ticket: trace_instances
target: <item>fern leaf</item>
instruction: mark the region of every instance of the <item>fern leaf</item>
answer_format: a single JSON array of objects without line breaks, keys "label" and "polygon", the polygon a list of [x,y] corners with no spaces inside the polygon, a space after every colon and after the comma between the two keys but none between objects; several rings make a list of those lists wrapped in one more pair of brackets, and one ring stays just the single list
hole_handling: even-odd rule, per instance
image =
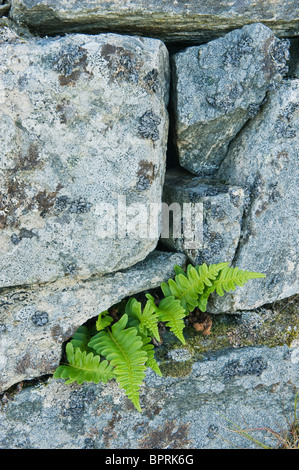
[{"label": "fern leaf", "polygon": [[237,266],[236,268],[225,266],[219,273],[216,279],[213,281],[211,286],[205,288],[203,293],[199,295],[198,302],[198,307],[201,311],[205,312],[210,294],[216,290],[218,295],[223,296],[225,291],[235,290],[236,286],[242,286],[251,279],[263,278],[266,277],[264,274],[253,272],[240,270]]},{"label": "fern leaf", "polygon": [[[125,312],[129,318],[129,325],[137,327],[142,335],[154,337],[160,342],[160,337],[158,327],[158,317],[155,311],[155,309],[150,302],[147,302],[142,313],[142,308],[141,303],[134,298],[130,298],[126,306]],[[137,322],[130,322],[131,318],[137,320]]]},{"label": "fern leaf", "polygon": [[82,325],[78,327],[71,340],[71,342],[74,348],[80,348],[82,352],[83,351],[86,351],[87,353],[92,352],[92,349],[88,347],[88,344],[91,338],[91,334],[89,329],[86,326]]},{"label": "fern leaf", "polygon": [[221,272],[217,279],[213,283],[213,289],[212,291],[216,290],[216,293],[220,296],[224,296],[224,291],[228,292],[236,289],[236,285],[241,287],[245,285],[250,279],[255,279],[267,277],[264,274],[240,269],[236,266],[235,268],[226,266]]},{"label": "fern leaf", "polygon": [[65,379],[67,384],[75,382],[81,385],[84,381],[98,383],[102,381],[105,383],[114,377],[113,369],[107,360],[100,362],[100,355],[94,355],[91,351],[88,355],[86,351],[82,351],[78,346],[76,349],[70,341],[66,346],[67,359],[70,364],[61,365],[55,370],[53,377]]},{"label": "fern leaf", "polygon": [[[129,318],[128,323],[129,326],[134,326],[138,328],[143,342],[143,350],[146,351],[147,356],[146,367],[149,367],[159,375],[162,376],[161,371],[154,357],[154,345],[150,343],[151,341],[151,337],[155,337],[159,342],[160,338],[158,327],[158,316],[155,311],[155,309],[150,300],[148,300],[145,306],[143,313],[141,311],[141,303],[134,298],[130,298],[127,303],[125,312],[127,313]],[[154,298],[152,296],[152,300],[155,306]],[[130,322],[130,318],[134,320]],[[148,331],[150,336],[148,336],[147,331]]]},{"label": "fern leaf", "polygon": [[203,293],[199,295],[198,300],[198,307],[202,312],[206,312],[206,309],[208,301],[210,294],[214,291],[214,287],[212,286],[210,287],[206,287]]},{"label": "fern leaf", "polygon": [[175,274],[181,274],[185,275],[185,272],[182,267],[178,265],[174,265],[174,268]]},{"label": "fern leaf", "polygon": [[172,295],[169,287],[167,283],[163,282],[161,283],[161,287],[164,297],[167,297]]},{"label": "fern leaf", "polygon": [[161,286],[163,293],[166,297],[172,296],[180,301],[181,305],[185,310],[185,314],[187,315],[189,311],[193,311],[198,304],[198,296],[203,293],[206,286],[211,287],[213,282],[217,277],[218,273],[227,266],[228,263],[220,263],[207,266],[205,263],[195,267],[190,264],[187,267],[186,273],[181,269],[175,268],[176,273],[175,278],[168,281],[168,285],[164,283]]},{"label": "fern leaf", "polygon": [[119,385],[125,392],[128,397],[133,403],[137,410],[141,411],[139,400],[139,389],[145,377],[146,363],[148,359],[146,351],[144,351],[142,338],[138,334],[138,330],[134,327],[130,327],[125,329],[128,322],[128,315],[124,314],[111,328],[101,331],[91,339],[89,346],[96,350],[98,354],[100,354],[106,358],[114,368],[114,374]]},{"label": "fern leaf", "polygon": [[145,365],[150,368],[160,376],[162,377],[162,373],[157,362],[156,361],[154,355],[154,346],[151,342],[151,338],[146,336],[142,336],[143,346],[143,350],[146,351],[148,357],[147,361]]},{"label": "fern leaf", "polygon": [[96,325],[96,330],[99,331],[103,330],[105,328],[110,325],[113,321],[112,317],[110,316],[108,310],[104,310],[106,311],[100,313],[97,320]]},{"label": "fern leaf", "polygon": [[180,301],[174,298],[174,296],[169,296],[161,300],[158,306],[155,305],[154,298],[150,294],[146,294],[146,296],[149,300],[154,308],[158,316],[159,321],[166,322],[166,325],[175,336],[185,345],[185,340],[183,334],[183,330],[185,326],[183,319],[186,315],[185,310],[181,305]]}]

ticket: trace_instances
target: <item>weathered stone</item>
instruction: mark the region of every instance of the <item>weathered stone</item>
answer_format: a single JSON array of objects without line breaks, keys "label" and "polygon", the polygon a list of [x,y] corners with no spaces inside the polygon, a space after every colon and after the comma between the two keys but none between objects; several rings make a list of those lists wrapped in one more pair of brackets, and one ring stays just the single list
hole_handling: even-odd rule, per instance
[{"label": "weathered stone", "polygon": [[235,264],[242,269],[248,269],[266,274],[266,279],[259,279],[259,287],[249,283],[245,289],[235,291],[219,301],[216,297],[214,306],[210,305],[210,311],[234,311],[257,307],[263,304],[288,297],[299,292],[298,251],[298,196],[299,174],[298,168],[299,118],[299,80],[285,80],[279,89],[269,94],[268,101],[258,116],[247,125],[233,143],[218,173],[219,179],[225,179],[231,184],[237,184],[243,187],[249,195],[244,216],[240,241],[235,258]]},{"label": "weathered stone", "polygon": [[193,364],[192,370],[186,375],[178,377],[160,377],[149,371],[141,390],[142,414],[136,410],[115,381],[104,384],[65,385],[64,381],[51,379],[4,396],[3,405],[0,411],[0,448],[5,449],[25,448],[30,449],[87,449],[190,449],[190,456],[193,449],[256,448],[255,444],[236,431],[234,424],[268,446],[275,447],[279,442],[269,433],[261,430],[267,428],[284,436],[294,418],[294,402],[296,389],[299,385],[298,362],[298,348],[284,346],[272,349],[261,347],[222,351],[214,354],[208,354]]},{"label": "weathered stone", "polygon": [[[182,238],[176,238],[173,231],[169,232],[169,238],[161,238],[162,242],[169,248],[186,253],[189,261],[197,265],[203,263],[210,264],[232,261],[238,244],[241,231],[241,224],[244,207],[244,190],[237,186],[224,185],[215,180],[206,180],[175,170],[167,171],[163,193],[163,200],[169,209],[174,202],[180,210],[182,221]],[[184,233],[186,226],[186,216],[184,212],[184,204],[191,205],[192,220],[191,225],[192,232],[198,234],[198,239],[185,239]],[[188,248],[190,241],[195,246]],[[196,206],[200,209],[196,213]]]},{"label": "weathered stone", "polygon": [[105,276],[94,276],[84,281],[63,280],[43,286],[2,289],[0,296],[0,391],[6,389],[17,382],[53,372],[58,365],[61,358],[63,342],[70,338],[79,326],[126,297],[159,286],[161,282],[165,281],[174,276],[173,265],[178,264],[184,267],[185,255],[155,251],[142,262],[126,270]]},{"label": "weathered stone", "polygon": [[19,24],[14,23],[12,20],[5,16],[0,18],[0,40],[2,43],[2,40],[9,41],[13,39],[16,39],[16,36],[21,36],[24,38],[31,38],[34,36],[29,32],[28,28]]},{"label": "weathered stone", "polygon": [[266,96],[267,91],[274,88],[280,81],[287,70],[286,63],[289,56],[288,49],[288,41],[278,40],[270,29],[261,23],[245,26],[241,29],[232,31],[223,37],[203,45],[190,47],[173,55],[173,89],[172,98],[176,132],[175,139],[181,166],[199,176],[212,175],[217,171],[227,152],[228,145],[244,125],[248,119],[256,115]]},{"label": "weathered stone", "polygon": [[3,15],[7,16],[11,6],[11,4],[3,0],[4,1],[0,1],[0,17],[4,16]]},{"label": "weathered stone", "polygon": [[142,0],[134,0],[126,3],[121,0],[84,0],[80,1],[60,0],[11,0],[12,5],[11,14],[15,20],[27,24],[34,30],[44,34],[80,31],[87,32],[104,32],[108,31],[157,37],[165,41],[178,42],[184,41],[191,42],[205,42],[220,36],[235,28],[239,28],[249,23],[262,22],[272,28],[281,37],[298,35],[299,8],[297,0],[265,0],[241,2],[215,2],[215,0],[206,0],[202,2],[191,0],[187,2],[167,0],[156,0],[149,2]]},{"label": "weathered stone", "polygon": [[[1,38],[0,77],[0,138],[1,142],[0,167],[0,286],[8,286],[48,282],[66,275],[86,278],[95,273],[107,273],[128,267],[143,259],[157,244],[159,232],[149,237],[138,231],[138,224],[149,231],[149,218],[146,213],[152,203],[160,203],[164,176],[168,126],[167,110],[169,69],[167,49],[162,41],[110,34],[88,36],[80,34],[49,38],[21,38],[13,31],[3,28]],[[142,207],[142,220],[135,215],[139,203]]]}]

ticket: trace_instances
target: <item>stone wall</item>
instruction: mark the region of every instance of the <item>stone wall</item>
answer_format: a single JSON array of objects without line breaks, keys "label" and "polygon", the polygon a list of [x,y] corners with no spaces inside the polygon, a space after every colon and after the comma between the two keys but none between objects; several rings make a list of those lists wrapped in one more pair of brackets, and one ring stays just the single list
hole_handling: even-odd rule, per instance
[{"label": "stone wall", "polygon": [[[2,401],[0,428],[0,448],[158,448],[227,448],[228,431],[223,429],[224,440],[216,439],[223,425],[218,411],[237,419],[241,410],[251,427],[276,426],[275,418],[292,409],[295,390],[299,386],[298,313],[298,238],[299,62],[299,9],[296,1],[233,2],[226,6],[211,0],[206,2],[132,1],[0,0],[0,390]],[[221,298],[213,295],[207,310],[214,327],[209,337],[187,327],[187,345],[183,347],[166,334],[163,346],[156,351],[165,379],[148,374],[140,397],[146,412],[141,418],[112,381],[104,387],[66,385],[51,378],[62,357],[65,343],[81,325],[124,298],[158,287],[160,283],[174,276],[173,265],[223,262],[267,275]],[[162,204],[202,204],[203,217],[195,221],[194,232],[202,230],[202,242],[190,248],[170,232],[165,236]],[[260,406],[265,410],[262,424],[258,419]],[[235,438],[235,445],[247,445],[241,438]]]}]

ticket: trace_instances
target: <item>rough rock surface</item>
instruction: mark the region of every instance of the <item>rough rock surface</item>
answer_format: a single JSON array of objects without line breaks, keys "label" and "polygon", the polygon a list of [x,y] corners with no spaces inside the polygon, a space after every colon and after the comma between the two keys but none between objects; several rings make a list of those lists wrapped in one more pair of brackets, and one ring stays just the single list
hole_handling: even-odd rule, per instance
[{"label": "rough rock surface", "polygon": [[[177,170],[167,171],[163,193],[163,202],[167,202],[169,209],[172,203],[178,203],[181,209],[182,221],[186,223],[186,217],[184,217],[184,204],[191,204],[193,213],[192,231],[199,234],[198,241],[194,240],[194,248],[188,248],[184,238],[184,223],[182,223],[182,238],[174,238],[175,233],[170,231],[170,238],[160,238],[164,244],[173,250],[184,252],[192,263],[196,265],[204,263],[209,264],[232,261],[239,241],[244,204],[244,190],[237,186],[224,185],[215,180],[203,179]],[[195,207],[199,206],[198,216],[196,216]]]},{"label": "rough rock surface", "polygon": [[10,3],[3,0],[3,1],[1,0],[0,3],[0,17],[2,17],[4,15],[8,15],[8,13],[10,9],[11,5]]},{"label": "rough rock surface", "polygon": [[263,24],[258,23],[245,26],[241,29],[232,31],[223,37],[203,45],[190,47],[178,53],[173,56],[173,84],[172,99],[175,124],[175,138],[180,164],[189,171],[199,176],[212,175],[217,171],[227,152],[228,145],[248,120],[257,113],[269,89],[273,89],[280,81],[287,70],[286,63],[289,56],[288,49],[289,45],[287,41],[277,39],[271,30]]},{"label": "rough rock surface", "polygon": [[246,126],[233,143],[218,173],[219,179],[226,180],[231,184],[238,184],[247,190],[248,198],[242,228],[242,234],[235,258],[235,264],[242,269],[246,269],[266,273],[266,278],[260,280],[258,289],[252,283],[243,291],[237,291],[225,297],[221,303],[215,299],[216,305],[209,311],[232,311],[258,307],[263,304],[287,297],[299,292],[298,241],[298,197],[299,175],[298,163],[299,147],[299,80],[285,80],[277,90],[269,94],[269,99],[260,114]]},{"label": "rough rock surface", "polygon": [[[86,278],[95,273],[107,273],[128,267],[145,258],[156,246],[159,234],[145,237],[142,230],[149,231],[147,213],[151,203],[160,203],[164,178],[168,127],[167,107],[169,74],[168,51],[160,40],[113,35],[71,35],[49,38],[21,38],[4,26],[1,31],[0,82],[0,139],[1,143],[0,168],[0,287],[52,281],[67,274]],[[138,213],[138,204],[142,204],[141,217]]]},{"label": "rough rock surface", "polygon": [[165,281],[174,276],[173,265],[178,264],[184,267],[185,259],[184,254],[176,254],[156,251],[151,254],[145,260],[126,270],[104,276],[93,276],[86,281],[62,280],[42,286],[37,285],[25,288],[17,288],[1,289],[0,294],[0,391],[6,389],[17,382],[53,372],[58,365],[61,357],[63,342],[70,338],[79,326],[126,297],[159,286],[161,282]]},{"label": "rough rock surface", "polygon": [[11,14],[14,19],[29,25],[34,30],[44,33],[60,33],[66,31],[86,31],[99,32],[108,31],[157,37],[165,41],[184,41],[205,42],[213,38],[218,37],[231,30],[252,22],[263,22],[273,29],[280,37],[298,35],[299,9],[297,0],[252,0],[232,2],[216,2],[212,0],[201,2],[197,0],[181,1],[163,0],[154,0],[150,1],[140,0],[125,1],[121,0],[84,0],[80,1],[60,0],[11,0],[12,5]]},{"label": "rough rock surface", "polygon": [[148,373],[141,391],[142,413],[137,412],[114,381],[104,384],[65,385],[61,380],[50,379],[46,382],[25,388],[11,398],[5,396],[5,403],[0,412],[0,448],[5,449],[25,448],[30,449],[181,449],[254,448],[254,443],[235,432],[232,422],[267,445],[274,446],[278,444],[270,434],[257,430],[267,426],[278,432],[287,431],[294,416],[294,401],[296,389],[299,385],[298,350],[285,346],[272,349],[261,347],[230,350],[205,355],[203,359],[194,363],[190,372],[182,377],[160,377],[152,373]]}]

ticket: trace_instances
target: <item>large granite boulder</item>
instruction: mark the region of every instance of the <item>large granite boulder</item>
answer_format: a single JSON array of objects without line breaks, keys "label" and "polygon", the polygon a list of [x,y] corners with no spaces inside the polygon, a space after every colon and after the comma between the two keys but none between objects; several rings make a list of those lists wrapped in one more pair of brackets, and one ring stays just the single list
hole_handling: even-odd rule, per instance
[{"label": "large granite boulder", "polygon": [[80,1],[58,0],[11,0],[12,7],[11,14],[15,20],[27,24],[34,30],[45,34],[60,33],[70,31],[99,32],[108,31],[157,37],[165,41],[174,42],[182,41],[193,42],[203,42],[222,35],[231,30],[253,22],[263,22],[273,29],[280,36],[292,36],[298,33],[299,8],[297,0],[248,0],[244,2],[215,2],[215,0],[206,0],[202,2],[195,0],[184,1],[156,0],[149,2],[142,0],[133,0],[129,2],[120,0],[84,0]]},{"label": "large granite boulder", "polygon": [[215,298],[215,304],[210,311],[233,311],[257,307],[263,304],[288,297],[299,292],[298,241],[298,201],[299,172],[298,163],[299,137],[299,80],[285,80],[277,90],[269,95],[269,100],[256,118],[249,123],[235,140],[218,172],[219,179],[225,180],[232,184],[237,184],[243,187],[248,195],[243,221],[241,238],[235,257],[235,264],[242,269],[254,270],[266,274],[266,278],[260,280],[258,290],[254,284],[248,284],[245,289],[237,290],[220,300]]},{"label": "large granite boulder", "polygon": [[86,278],[95,273],[107,273],[128,267],[145,258],[156,246],[159,236],[159,227],[148,236],[150,222],[147,212],[152,204],[160,204],[165,168],[168,122],[167,112],[169,73],[168,52],[164,44],[158,40],[108,34],[91,36],[78,34],[47,38],[20,38],[15,32],[4,26],[1,31],[0,80],[0,229],[0,287],[53,281],[66,275]]},{"label": "large granite boulder", "polygon": [[162,281],[166,281],[174,276],[174,264],[185,266],[185,256],[181,254],[169,253],[155,251],[143,261],[125,270],[104,276],[93,276],[86,281],[62,280],[42,286],[32,286],[28,287],[3,289],[0,295],[0,392],[18,382],[54,372],[60,361],[64,342],[72,336],[79,326],[128,296],[158,287]]},{"label": "large granite boulder", "polygon": [[257,113],[266,96],[267,90],[275,88],[287,71],[286,62],[289,56],[288,49],[289,45],[287,41],[277,39],[273,32],[263,24],[257,23],[235,30],[220,38],[200,46],[190,47],[173,55],[173,81],[172,104],[175,122],[175,140],[180,164],[189,171],[199,176],[212,175],[217,171],[227,151],[229,144],[248,120]]},{"label": "large granite boulder", "polygon": [[[224,262],[232,262],[239,242],[244,205],[244,192],[241,187],[222,184],[217,180],[203,179],[182,171],[172,170],[167,172],[163,192],[163,201],[165,205],[162,212],[166,230],[169,225],[169,231],[163,234],[164,224],[162,226],[161,241],[168,247],[173,250],[185,253],[189,261],[196,265],[204,263],[209,264]],[[176,223],[182,234],[176,233]],[[176,216],[179,220],[174,219]]]}]

